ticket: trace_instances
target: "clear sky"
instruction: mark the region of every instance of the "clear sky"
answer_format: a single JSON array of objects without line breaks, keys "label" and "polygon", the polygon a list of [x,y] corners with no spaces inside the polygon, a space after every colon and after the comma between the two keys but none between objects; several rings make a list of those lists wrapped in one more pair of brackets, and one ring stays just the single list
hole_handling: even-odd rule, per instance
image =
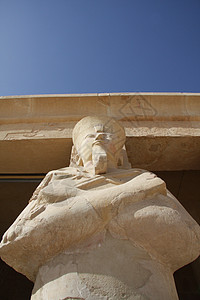
[{"label": "clear sky", "polygon": [[200,0],[46,0],[0,0],[0,96],[31,94],[87,93],[116,92],[200,92]]}]

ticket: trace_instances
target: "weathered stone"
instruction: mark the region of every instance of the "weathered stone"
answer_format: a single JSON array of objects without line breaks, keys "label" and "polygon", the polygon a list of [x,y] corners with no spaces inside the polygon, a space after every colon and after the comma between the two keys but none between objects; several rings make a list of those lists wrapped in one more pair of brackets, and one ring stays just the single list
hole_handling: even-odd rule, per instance
[{"label": "weathered stone", "polygon": [[133,167],[144,168],[152,171],[171,170],[200,170],[200,164],[199,156],[200,150],[200,93],[112,93],[110,94],[53,95],[14,96],[0,97],[1,108],[0,113],[1,127],[0,134],[0,173],[46,173],[53,169],[58,169],[69,164],[72,141],[72,130],[76,123],[86,115],[93,115],[113,117],[121,122],[125,129],[127,138],[126,147],[129,161]]},{"label": "weathered stone", "polygon": [[173,272],[198,257],[200,250],[200,227],[173,196],[167,191],[165,183],[153,173],[139,169],[131,169],[128,163],[124,146],[125,138],[124,130],[119,123],[110,118],[86,117],[75,126],[73,137],[74,144],[69,167],[49,172],[34,193],[29,204],[4,235],[1,245],[0,253],[3,260],[35,282],[32,299],[126,299],[157,300],[164,299],[168,300],[178,299],[173,279]]}]

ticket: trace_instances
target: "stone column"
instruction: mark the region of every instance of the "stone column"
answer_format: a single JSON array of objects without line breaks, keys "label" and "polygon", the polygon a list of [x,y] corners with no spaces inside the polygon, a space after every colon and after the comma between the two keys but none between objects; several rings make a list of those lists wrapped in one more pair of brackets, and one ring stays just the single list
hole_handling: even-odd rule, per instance
[{"label": "stone column", "polygon": [[39,269],[32,294],[31,300],[60,300],[69,299],[100,300],[121,300],[125,299],[144,300],[150,299],[155,300],[177,300],[178,298],[175,286],[172,272],[169,268],[154,260],[150,256],[144,249],[136,246],[132,242],[113,238],[110,234],[106,234],[104,241],[97,240],[91,247],[91,240],[83,246],[72,253],[66,252],[58,255]]}]

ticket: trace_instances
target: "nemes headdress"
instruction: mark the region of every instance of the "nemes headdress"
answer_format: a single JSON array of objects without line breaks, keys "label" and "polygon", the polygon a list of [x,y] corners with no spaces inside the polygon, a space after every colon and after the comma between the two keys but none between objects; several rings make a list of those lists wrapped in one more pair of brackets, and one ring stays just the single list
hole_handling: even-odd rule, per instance
[{"label": "nemes headdress", "polygon": [[114,138],[116,141],[116,145],[119,149],[123,147],[126,138],[124,128],[120,125],[118,121],[114,120],[113,118],[97,116],[87,116],[80,120],[75,126],[73,132],[73,142],[77,150],[80,146],[84,138],[90,133],[94,133],[99,131],[112,134]]},{"label": "nemes headdress", "polygon": [[[112,138],[115,140],[115,144],[116,152],[120,151],[121,163],[124,159],[124,154],[126,157],[126,152],[124,146],[126,138],[125,131],[123,127],[121,126],[119,122],[112,118],[103,116],[87,116],[80,120],[74,127],[72,136],[73,142],[74,145],[72,149],[70,166],[80,166],[82,165],[81,158],[80,158],[78,153],[82,143],[87,135],[90,134],[99,132],[103,132],[112,134]],[[127,162],[127,157],[126,160]]]}]

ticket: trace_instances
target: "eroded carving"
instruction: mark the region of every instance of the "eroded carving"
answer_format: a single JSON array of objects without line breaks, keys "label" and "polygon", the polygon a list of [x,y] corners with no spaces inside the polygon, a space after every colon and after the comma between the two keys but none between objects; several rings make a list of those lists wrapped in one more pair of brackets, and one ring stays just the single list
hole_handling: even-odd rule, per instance
[{"label": "eroded carving", "polygon": [[113,119],[96,117],[86,117],[76,124],[73,133],[73,146],[70,166],[49,172],[34,193],[28,205],[4,235],[1,244],[0,253],[3,260],[35,282],[32,299],[47,299],[65,299],[69,298],[80,299],[167,299],[178,299],[172,273],[179,268],[195,259],[199,255],[200,247],[200,229],[198,225],[167,189],[165,183],[153,173],[139,169],[132,169],[128,162],[124,145],[125,141],[125,132],[121,125]]}]

